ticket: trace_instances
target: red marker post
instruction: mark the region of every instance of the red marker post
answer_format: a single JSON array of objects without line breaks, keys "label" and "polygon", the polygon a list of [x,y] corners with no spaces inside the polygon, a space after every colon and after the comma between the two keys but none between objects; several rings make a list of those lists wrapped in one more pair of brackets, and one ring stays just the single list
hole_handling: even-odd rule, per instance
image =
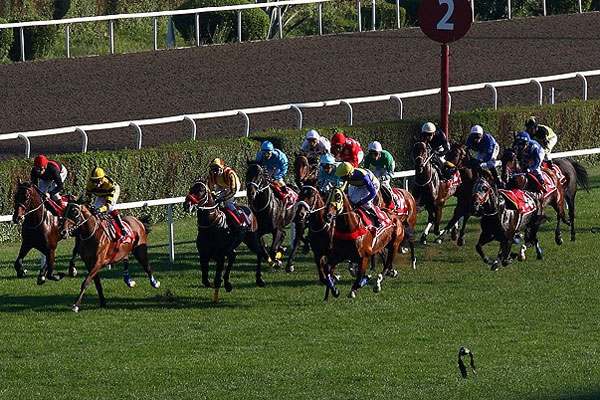
[{"label": "red marker post", "polygon": [[448,94],[449,82],[449,48],[448,43],[456,41],[463,37],[469,31],[471,24],[471,9],[468,0],[422,0],[419,9],[419,22],[422,31],[431,39],[442,44],[441,49],[441,127],[449,140],[449,98]]}]

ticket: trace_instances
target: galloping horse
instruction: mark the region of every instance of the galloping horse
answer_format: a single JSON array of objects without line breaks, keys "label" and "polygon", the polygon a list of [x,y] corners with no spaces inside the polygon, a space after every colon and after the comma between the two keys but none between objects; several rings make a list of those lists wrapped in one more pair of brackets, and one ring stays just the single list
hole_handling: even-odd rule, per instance
[{"label": "galloping horse", "polygon": [[589,180],[587,171],[584,166],[575,160],[570,158],[559,158],[552,161],[559,168],[567,180],[563,184],[563,190],[565,198],[565,202],[567,206],[569,214],[569,221],[564,221],[570,226],[571,240],[572,241],[576,240],[575,226],[574,222],[575,218],[575,199],[578,187],[578,184],[588,192],[590,192]]},{"label": "galloping horse", "polygon": [[[39,250],[46,257],[46,261],[40,270],[37,281],[38,285],[45,284],[46,278],[56,281],[60,280],[65,274],[54,274],[55,251],[60,238],[58,227],[58,219],[45,206],[38,187],[30,183],[19,180],[14,199],[14,212],[12,220],[14,223],[23,222],[22,231],[22,241],[19,253],[14,265],[17,277],[22,278],[28,272],[23,268],[23,260],[32,248]],[[74,277],[78,274],[75,265],[75,260],[77,253],[77,243],[75,244],[69,266],[69,276]]]},{"label": "galloping horse", "polygon": [[80,293],[72,307],[73,312],[78,312],[80,307],[83,296],[93,278],[100,300],[100,306],[104,307],[106,303],[100,279],[99,272],[103,266],[123,260],[125,268],[124,275],[125,283],[131,287],[135,286],[135,282],[129,279],[128,258],[129,253],[133,253],[134,257],[140,262],[148,276],[152,287],[156,288],[160,287],[160,282],[155,279],[150,268],[147,255],[147,237],[150,227],[147,223],[132,216],[123,217],[123,221],[131,228],[131,236],[128,241],[116,242],[112,240],[109,233],[111,229],[108,217],[102,217],[98,215],[93,215],[86,205],[75,202],[69,202],[59,223],[60,237],[65,238],[74,234],[78,236],[78,251],[86,266],[88,274],[81,286]]},{"label": "galloping horse", "polygon": [[306,156],[302,155],[297,155],[294,161],[294,170],[295,182],[298,188],[300,188],[305,185],[315,186],[317,182],[318,176],[318,165],[310,164],[309,160]]},{"label": "galloping horse", "polygon": [[255,217],[247,207],[243,207],[243,211],[248,217],[250,221],[250,226],[236,234],[230,227],[228,219],[224,211],[219,210],[207,185],[202,181],[195,181],[184,203],[184,210],[190,212],[195,209],[197,213],[198,234],[196,240],[196,246],[199,253],[202,273],[202,282],[205,287],[211,287],[208,277],[209,262],[211,258],[217,263],[213,285],[214,289],[213,301],[217,301],[222,281],[221,277],[224,265],[225,257],[227,257],[227,264],[224,276],[224,285],[227,292],[232,292],[233,286],[229,280],[231,268],[236,258],[235,250],[241,242],[245,242],[249,249],[257,255],[256,276],[256,285],[263,288],[265,284],[262,278],[261,267],[263,256],[268,257],[260,243],[258,232],[258,225]]},{"label": "galloping horse", "polygon": [[443,183],[436,168],[432,164],[431,160],[435,155],[429,151],[427,145],[423,142],[416,142],[413,147],[412,152],[416,173],[415,178],[415,184],[421,188],[421,201],[424,205],[428,213],[428,223],[420,239],[422,244],[426,244],[429,231],[433,225],[435,235],[440,235],[440,223],[444,205],[448,198],[455,194],[457,187],[456,185],[449,186]]},{"label": "galloping horse", "polygon": [[[523,190],[536,191],[538,185],[531,179],[527,179],[528,174],[524,173],[518,159],[517,154],[510,148],[506,149],[502,157],[502,178],[508,188],[515,188]],[[546,208],[549,204],[553,207],[557,214],[557,223],[555,231],[555,241],[558,246],[564,242],[561,236],[560,225],[561,221],[566,221],[564,210],[564,205],[565,199],[562,185],[554,172],[546,168],[542,168],[542,171],[548,175],[556,189],[549,193],[545,193],[542,198],[542,208]]]},{"label": "galloping horse", "polygon": [[354,211],[347,197],[341,189],[336,187],[330,193],[327,203],[327,210],[325,214],[325,221],[335,220],[335,229],[332,249],[326,261],[321,258],[320,265],[320,277],[324,277],[326,288],[325,300],[327,301],[330,289],[334,297],[339,297],[339,290],[335,287],[334,272],[336,265],[343,260],[348,260],[359,263],[359,269],[354,283],[348,297],[355,298],[359,288],[366,285],[369,278],[364,275],[370,258],[384,249],[388,250],[382,271],[378,276],[374,288],[375,294],[381,290],[381,282],[385,276],[397,276],[397,271],[392,269],[398,250],[406,234],[411,234],[412,230],[408,227],[405,228],[400,217],[385,209],[383,210],[390,220],[388,224],[374,233],[365,227],[358,213]]},{"label": "galloping horse", "polygon": [[[263,236],[267,234],[272,234],[273,239],[268,258],[268,264],[278,269],[282,264],[280,258],[283,251],[282,243],[285,237],[285,229],[292,221],[295,215],[295,207],[287,207],[281,199],[275,195],[274,190],[271,186],[271,182],[262,166],[254,161],[248,161],[248,169],[246,174],[247,190],[247,196],[250,207],[257,219],[258,223],[258,230],[262,247],[266,252]],[[288,260],[287,269],[289,273],[293,270],[293,266],[295,251],[299,244],[301,235],[297,234],[294,243],[294,247]]]},{"label": "galloping horse", "polygon": [[[539,212],[542,205],[539,194],[528,192],[522,193],[523,203],[519,209],[508,207],[504,197],[500,194],[496,185],[487,173],[481,173],[473,188],[471,205],[473,215],[481,217],[481,233],[475,249],[484,262],[491,266],[491,271],[497,271],[500,260],[504,266],[512,262],[516,254],[511,254],[510,251],[516,234],[521,231],[525,231],[525,242],[521,247],[519,260],[524,261],[526,244],[531,243],[535,245],[538,259],[542,259],[542,252],[537,237],[539,226],[545,217]],[[487,258],[482,247],[493,240],[501,242],[498,257],[494,259]]]}]

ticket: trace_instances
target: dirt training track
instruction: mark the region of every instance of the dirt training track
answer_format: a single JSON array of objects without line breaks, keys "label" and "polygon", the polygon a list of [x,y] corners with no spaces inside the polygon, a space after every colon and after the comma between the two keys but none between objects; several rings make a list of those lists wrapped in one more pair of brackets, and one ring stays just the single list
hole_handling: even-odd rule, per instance
[{"label": "dirt training track", "polygon": [[[119,55],[18,63],[0,66],[0,133],[176,115],[250,107],[395,93],[437,87],[439,83],[439,45],[426,38],[418,28],[393,31],[368,32],[319,37],[313,37]],[[529,19],[476,23],[462,40],[451,45],[451,85],[542,76],[600,68],[600,13],[589,13]],[[135,130],[129,129],[90,132],[89,150],[135,147]],[[189,138],[189,128],[184,122],[154,127],[144,127],[143,147]],[[241,117],[198,122],[198,138],[239,136],[244,128]],[[32,154],[80,151],[80,138],[77,134],[32,139]],[[355,106],[354,124],[394,119],[396,106],[393,102]],[[304,126],[344,125],[347,121],[346,110],[340,107],[304,111]],[[296,116],[292,111],[250,116],[251,132],[266,128],[294,128]],[[533,85],[499,90],[499,106],[533,104],[537,101],[537,88]],[[490,89],[452,95],[453,110],[491,106]],[[404,101],[404,118],[438,113],[439,96]],[[582,84],[578,79],[544,85],[557,87],[556,101],[581,96]],[[0,142],[0,158],[23,155],[23,142],[16,140]],[[589,97],[599,98],[600,78],[589,78]]]}]

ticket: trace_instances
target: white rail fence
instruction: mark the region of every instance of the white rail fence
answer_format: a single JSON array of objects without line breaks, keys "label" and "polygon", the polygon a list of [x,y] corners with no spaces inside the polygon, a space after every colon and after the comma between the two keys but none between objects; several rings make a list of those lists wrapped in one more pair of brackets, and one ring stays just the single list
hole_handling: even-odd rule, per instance
[{"label": "white rail fence", "polygon": [[[173,209],[174,205],[181,204],[185,201],[185,197],[170,198],[151,200],[147,200],[125,203],[117,204],[116,208],[121,210],[145,207],[162,206],[167,206],[167,218],[169,241],[169,258],[172,263],[175,259],[174,219],[173,216]],[[587,149],[561,152],[553,153],[551,158],[556,158],[600,154],[600,148],[593,148]],[[393,179],[403,178],[404,182],[404,187],[408,190],[408,178],[415,175],[415,170],[406,170],[393,173]],[[0,216],[0,222],[11,222],[13,216],[9,215]],[[246,197],[246,191],[241,191],[234,197]],[[290,243],[293,239],[293,228],[291,228]],[[497,165],[501,163],[498,160]],[[42,259],[42,264],[45,262]]]},{"label": "white rail fence", "polygon": [[[283,29],[281,7],[291,5],[318,4],[318,29],[319,35],[323,35],[323,14],[322,9],[323,3],[332,2],[339,2],[343,0],[286,0],[273,2],[215,7],[207,7],[192,9],[109,15],[103,16],[71,18],[59,20],[41,21],[34,21],[0,24],[0,29],[9,29],[18,28],[21,54],[21,61],[25,61],[25,51],[24,28],[38,26],[65,25],[65,56],[70,59],[70,25],[88,22],[108,21],[109,43],[110,54],[115,54],[115,40],[114,27],[115,21],[127,19],[153,18],[154,50],[158,50],[158,18],[192,14],[195,14],[195,34],[196,46],[200,46],[200,14],[221,11],[228,11],[237,12],[237,36],[238,42],[242,42],[242,10],[261,8],[268,9],[272,7],[277,10],[277,19],[279,31],[279,38],[283,38]],[[358,32],[362,32],[361,0],[356,0]],[[372,17],[371,30],[376,31],[376,0],[371,0]],[[396,0],[395,4],[396,10],[396,25],[399,30],[401,26],[400,7],[400,0]],[[508,19],[512,19],[512,9],[511,0],[507,0]],[[472,20],[475,21],[475,0],[471,0]],[[547,16],[546,0],[542,0],[543,15]],[[579,13],[583,13],[582,0],[578,0]]]},{"label": "white rail fence", "polygon": [[[143,136],[142,126],[165,124],[184,121],[188,123],[191,138],[195,140],[197,131],[196,120],[241,116],[244,121],[244,135],[248,138],[250,130],[250,122],[249,115],[264,113],[286,111],[293,111],[297,117],[296,127],[301,130],[303,126],[303,109],[321,108],[337,106],[344,106],[347,110],[348,118],[347,122],[349,126],[353,125],[353,104],[394,101],[397,105],[397,118],[402,120],[404,108],[403,100],[406,99],[439,94],[441,89],[435,88],[401,93],[303,103],[289,104],[200,113],[139,120],[75,126],[50,129],[0,134],[0,141],[20,139],[25,142],[25,158],[29,158],[31,151],[30,138],[71,133],[80,133],[82,140],[81,152],[87,152],[88,140],[88,132],[102,130],[132,127],[136,133],[136,148],[141,149]],[[588,84],[587,77],[600,76],[600,69],[549,76],[455,86],[449,88],[450,105],[452,93],[487,89],[491,90],[492,96],[491,104],[495,110],[498,106],[498,89],[504,87],[534,84],[538,91],[538,105],[543,103],[543,88],[542,83],[572,79],[580,79],[582,83],[582,100],[588,100]]]}]

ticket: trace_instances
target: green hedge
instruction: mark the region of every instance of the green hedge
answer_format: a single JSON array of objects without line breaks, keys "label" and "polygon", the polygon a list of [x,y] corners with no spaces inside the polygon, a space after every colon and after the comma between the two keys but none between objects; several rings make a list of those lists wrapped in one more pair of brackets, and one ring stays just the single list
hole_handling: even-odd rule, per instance
[{"label": "green hedge", "polygon": [[[7,57],[13,41],[13,31],[10,29],[0,29],[0,62],[6,59]],[[0,24],[8,23],[8,21],[0,17]]]},{"label": "green hedge", "polygon": [[[43,58],[48,56],[54,45],[58,36],[58,26],[40,26],[24,28],[25,56],[27,60]],[[12,61],[19,61],[21,58],[21,46],[19,28],[14,28],[13,33],[13,40],[12,45],[9,51],[9,56]],[[47,20],[47,17],[40,15],[26,15],[10,22],[22,22]]]},{"label": "green hedge", "polygon": [[[215,157],[220,157],[237,170],[243,179],[247,159],[254,159],[263,140],[271,140],[275,146],[285,151],[292,162],[307,129],[301,130],[271,131],[254,135],[249,139],[245,138],[196,142],[192,141],[168,145],[153,149],[92,152],[85,154],[71,154],[51,157],[65,164],[70,169],[65,188],[68,193],[82,194],[89,174],[94,166],[99,165],[107,170],[107,174],[115,178],[121,184],[121,202],[182,196],[186,194],[192,181],[197,177],[205,177],[209,162]],[[511,145],[514,131],[522,130],[524,122],[531,113],[538,116],[543,124],[549,125],[557,132],[559,139],[555,151],[600,147],[600,136],[597,132],[600,125],[600,101],[573,101],[550,106],[495,110],[480,110],[452,114],[450,120],[450,130],[453,141],[464,141],[472,125],[479,124],[496,137],[503,148]],[[376,139],[396,157],[398,171],[412,167],[410,152],[415,137],[419,136],[422,124],[429,120],[438,123],[436,118],[419,119],[388,122],[349,127],[315,128],[323,135],[331,137],[336,128],[359,140],[365,149],[371,141]],[[0,215],[12,214],[14,193],[18,177],[29,179],[32,160],[16,159],[0,162]],[[16,233],[16,228],[8,224],[0,224],[0,242],[7,240]],[[151,212],[154,220],[165,219],[166,207],[156,207]],[[136,215],[145,214],[147,210],[133,210],[126,212]],[[598,161],[599,156],[586,156],[586,162]],[[291,182],[293,174],[290,170],[288,177]],[[181,209],[176,208],[176,212],[181,213]]]}]

